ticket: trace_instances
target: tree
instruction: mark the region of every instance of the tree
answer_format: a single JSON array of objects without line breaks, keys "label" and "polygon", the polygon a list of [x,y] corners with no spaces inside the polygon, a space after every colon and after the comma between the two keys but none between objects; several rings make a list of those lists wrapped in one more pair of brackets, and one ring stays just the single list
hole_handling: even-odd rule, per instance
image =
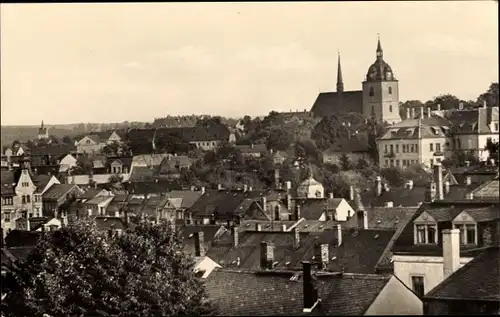
[{"label": "tree", "polygon": [[341,170],[345,171],[354,169],[353,168],[353,165],[350,159],[346,154],[342,154],[339,159],[340,166]]},{"label": "tree", "polygon": [[[405,119],[409,119],[407,116],[407,109],[410,109],[410,113],[411,111],[415,111],[417,113],[418,113],[417,110],[418,109],[425,106],[424,105],[421,101],[417,100],[409,100],[402,103],[400,105],[400,116],[403,120]],[[414,109],[416,110],[411,110]]]},{"label": "tree", "polygon": [[65,135],[62,139],[62,143],[68,145],[73,145],[74,143],[73,139],[67,135]]},{"label": "tree", "polygon": [[196,122],[196,126],[203,127],[208,128],[206,127],[218,126],[223,124],[222,122],[222,118],[219,116],[209,117],[207,116],[200,119]]},{"label": "tree", "polygon": [[52,316],[149,316],[204,315],[212,313],[211,305],[206,301],[206,294],[203,283],[195,274],[193,260],[182,252],[182,241],[167,222],[155,226],[149,222],[141,221],[134,227],[119,235],[99,232],[94,223],[89,220],[80,220],[57,231],[47,233],[42,237],[25,262],[8,274],[2,282],[2,293],[9,293],[2,305],[2,315],[9,316],[41,316],[45,314]]},{"label": "tree", "polygon": [[123,188],[123,176],[118,174],[113,174],[109,176],[108,182],[112,188],[117,189],[119,189],[118,190]]},{"label": "tree", "polygon": [[55,136],[54,135],[50,135],[49,138],[49,142],[47,143],[54,144],[60,144],[60,143],[59,139]]},{"label": "tree", "polygon": [[486,150],[488,150],[489,154],[489,158],[487,159],[494,159],[496,163],[497,164],[498,164],[499,158],[499,142],[493,142],[490,140],[489,139],[486,146]]},{"label": "tree", "polygon": [[472,165],[479,163],[478,159],[472,151],[454,150],[449,158],[443,160],[442,162],[443,166],[448,167],[455,167],[464,166],[466,161],[467,161]]},{"label": "tree", "polygon": [[396,167],[387,167],[389,168],[385,168],[381,169],[381,176],[387,181],[390,186],[398,187],[404,185],[406,180],[404,176],[403,172],[400,168]]},{"label": "tree", "polygon": [[322,119],[314,128],[311,134],[311,138],[315,141],[318,148],[324,150],[328,148],[332,145],[338,140],[344,138],[349,138],[350,132],[349,130],[337,116],[332,115]]},{"label": "tree", "polygon": [[487,102],[487,106],[490,107],[498,106],[499,102],[499,84],[497,83],[491,83],[487,91],[479,96],[478,98],[478,102],[480,102],[484,100]]},{"label": "tree", "polygon": [[270,129],[267,140],[267,147],[268,149],[279,150],[283,151],[289,148],[293,142],[293,135],[290,131],[277,127]]},{"label": "tree", "polygon": [[305,158],[306,163],[319,163],[323,160],[322,159],[321,155],[316,145],[312,140],[308,139],[304,139],[296,141],[295,146],[295,157],[300,157]]}]

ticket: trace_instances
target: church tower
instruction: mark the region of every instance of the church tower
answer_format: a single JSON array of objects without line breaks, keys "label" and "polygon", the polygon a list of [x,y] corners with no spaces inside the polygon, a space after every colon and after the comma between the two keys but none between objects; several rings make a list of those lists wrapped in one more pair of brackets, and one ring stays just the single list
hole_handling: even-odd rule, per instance
[{"label": "church tower", "polygon": [[363,115],[368,118],[369,117],[373,118],[380,122],[387,122],[393,124],[402,121],[399,112],[399,89],[398,82],[395,77],[389,64],[384,61],[382,48],[379,37],[376,53],[376,60],[369,68],[366,76],[366,80],[362,83],[363,95]]}]

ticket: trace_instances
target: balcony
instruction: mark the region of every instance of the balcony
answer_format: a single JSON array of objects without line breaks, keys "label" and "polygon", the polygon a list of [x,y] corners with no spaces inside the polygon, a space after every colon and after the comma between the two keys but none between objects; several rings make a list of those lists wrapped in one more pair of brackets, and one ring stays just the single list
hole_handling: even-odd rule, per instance
[{"label": "balcony", "polygon": [[433,156],[444,156],[444,153],[441,151],[437,151],[433,153]]}]

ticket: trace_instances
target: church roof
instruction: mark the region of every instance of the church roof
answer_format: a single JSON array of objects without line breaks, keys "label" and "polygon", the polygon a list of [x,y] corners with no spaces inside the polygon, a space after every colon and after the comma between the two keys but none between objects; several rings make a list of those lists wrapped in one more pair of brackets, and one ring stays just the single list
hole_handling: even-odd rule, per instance
[{"label": "church roof", "polygon": [[337,92],[323,92],[319,94],[312,107],[311,110],[316,117],[322,117],[334,114],[349,113],[362,113],[363,97],[362,90],[357,90],[355,91],[345,91],[341,93]]}]

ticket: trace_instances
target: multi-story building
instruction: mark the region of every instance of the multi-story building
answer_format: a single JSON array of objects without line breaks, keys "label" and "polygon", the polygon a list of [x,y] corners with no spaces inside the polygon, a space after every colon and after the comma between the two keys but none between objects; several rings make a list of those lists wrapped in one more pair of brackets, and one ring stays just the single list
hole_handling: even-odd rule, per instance
[{"label": "multi-story building", "polygon": [[470,110],[436,111],[420,108],[420,115],[416,115],[407,108],[407,119],[403,121],[388,127],[386,132],[378,141],[379,161],[381,166],[386,167],[394,166],[399,167],[404,167],[415,164],[423,164],[429,166],[451,156],[457,151],[463,151],[475,154],[479,159],[484,160],[489,156],[486,147],[488,141],[498,141],[498,107],[483,107]]}]

